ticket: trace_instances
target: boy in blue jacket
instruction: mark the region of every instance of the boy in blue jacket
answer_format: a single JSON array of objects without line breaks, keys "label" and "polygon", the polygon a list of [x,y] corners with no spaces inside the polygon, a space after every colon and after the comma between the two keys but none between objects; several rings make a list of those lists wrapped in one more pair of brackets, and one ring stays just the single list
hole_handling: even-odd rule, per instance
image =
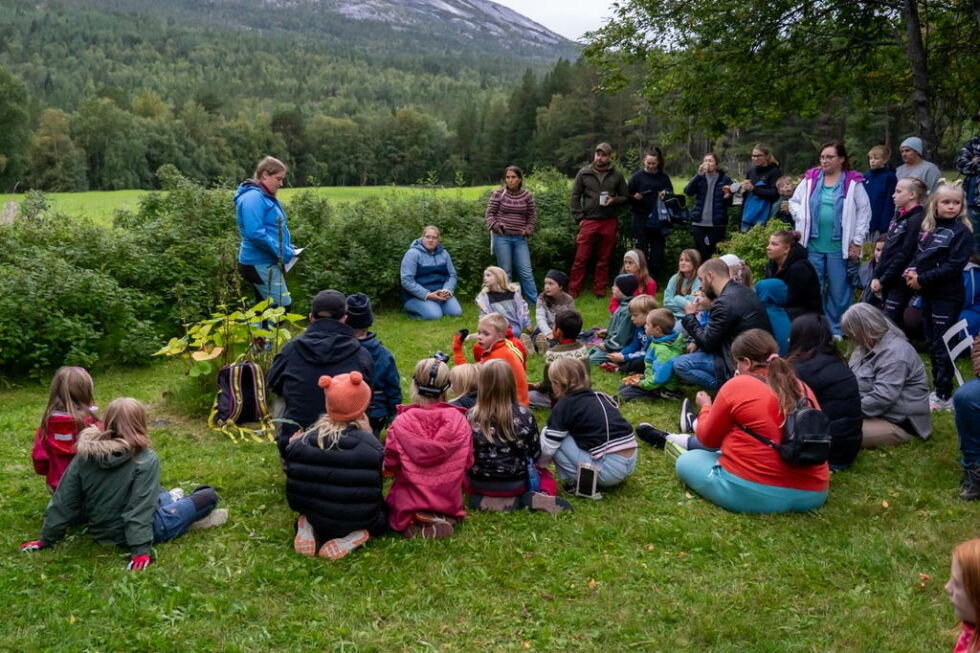
[{"label": "boy in blue jacket", "polygon": [[618,352],[626,346],[633,337],[635,328],[630,319],[629,307],[634,298],[633,294],[640,284],[633,274],[620,274],[614,281],[612,292],[620,301],[619,307],[610,318],[605,336],[602,342],[591,349],[589,353],[589,362],[595,366],[609,361],[608,354]]},{"label": "boy in blue jacket", "polygon": [[890,223],[895,213],[895,206],[892,197],[896,187],[897,179],[895,169],[888,163],[892,152],[887,146],[878,145],[873,147],[868,151],[869,169],[864,175],[865,181],[865,187],[870,203],[872,215],[869,227],[869,240],[874,241],[879,235],[888,231]]},{"label": "boy in blue jacket", "polygon": [[356,338],[364,349],[370,353],[374,362],[374,370],[372,378],[372,396],[367,412],[373,435],[380,437],[381,431],[387,427],[396,414],[396,408],[402,401],[400,378],[393,355],[381,342],[374,333],[368,330],[373,323],[373,315],[369,298],[364,293],[355,293],[347,298],[347,325],[354,330]]},{"label": "boy in blue jacket", "polygon": [[607,354],[608,361],[600,364],[601,368],[609,372],[636,373],[643,371],[644,359],[650,339],[646,332],[645,327],[648,313],[658,307],[656,299],[648,295],[640,295],[633,298],[629,304],[629,313],[634,333],[629,343],[618,352]]}]

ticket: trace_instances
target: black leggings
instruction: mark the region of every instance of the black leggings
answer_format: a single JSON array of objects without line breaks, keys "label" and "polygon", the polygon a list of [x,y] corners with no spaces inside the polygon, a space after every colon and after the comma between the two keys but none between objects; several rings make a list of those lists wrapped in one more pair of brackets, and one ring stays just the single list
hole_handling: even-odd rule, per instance
[{"label": "black leggings", "polygon": [[[947,399],[951,397],[953,390],[954,369],[943,340],[943,334],[959,319],[959,315],[962,309],[962,300],[953,300],[942,298],[929,298],[923,295],[923,327],[928,348],[930,352],[935,390],[937,396],[942,399]],[[956,284],[963,283],[957,278]]]}]

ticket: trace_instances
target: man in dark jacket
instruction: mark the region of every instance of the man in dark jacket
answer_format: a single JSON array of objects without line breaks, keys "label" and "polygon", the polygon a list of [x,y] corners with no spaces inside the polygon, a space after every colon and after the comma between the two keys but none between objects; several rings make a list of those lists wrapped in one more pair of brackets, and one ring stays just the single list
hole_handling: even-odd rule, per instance
[{"label": "man in dark jacket", "polygon": [[733,375],[734,368],[730,348],[735,337],[748,329],[759,328],[772,333],[772,328],[765,309],[754,291],[732,280],[727,264],[719,259],[710,259],[701,266],[698,273],[704,298],[712,301],[707,323],[702,326],[697,317],[697,312],[702,310],[697,300],[686,305],[682,324],[696,346],[696,351],[679,356],[674,361],[674,370],[683,381],[713,390],[718,388]]},{"label": "man in dark jacket", "polygon": [[569,276],[569,293],[574,297],[580,294],[584,282],[587,262],[595,255],[596,259],[593,290],[596,296],[604,297],[607,291],[610,263],[615,245],[619,211],[628,200],[626,179],[611,164],[611,145],[601,142],[596,148],[593,163],[579,170],[574,181],[571,198],[571,213],[579,224],[574,261]]},{"label": "man in dark jacket", "polygon": [[274,360],[268,375],[268,387],[285,401],[285,409],[281,417],[288,421],[280,425],[277,443],[282,454],[292,434],[313,424],[324,411],[323,394],[317,383],[321,375],[333,376],[358,370],[369,384],[373,373],[373,361],[369,352],[362,347],[347,324],[347,310],[346,297],[337,290],[323,290],[313,298],[309,317],[310,325],[304,334],[288,342]]}]

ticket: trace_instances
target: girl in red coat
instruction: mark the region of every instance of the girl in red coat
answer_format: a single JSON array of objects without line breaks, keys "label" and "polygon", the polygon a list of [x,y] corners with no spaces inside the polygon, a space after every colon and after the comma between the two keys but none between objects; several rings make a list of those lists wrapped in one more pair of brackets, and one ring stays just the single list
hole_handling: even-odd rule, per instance
[{"label": "girl in red coat", "polygon": [[97,425],[93,395],[93,380],[83,367],[65,366],[58,369],[52,379],[48,402],[40,425],[35,434],[32,456],[35,470],[39,475],[45,476],[49,490],[53,493],[57,488],[62,476],[75,455],[79,433],[86,427]]}]

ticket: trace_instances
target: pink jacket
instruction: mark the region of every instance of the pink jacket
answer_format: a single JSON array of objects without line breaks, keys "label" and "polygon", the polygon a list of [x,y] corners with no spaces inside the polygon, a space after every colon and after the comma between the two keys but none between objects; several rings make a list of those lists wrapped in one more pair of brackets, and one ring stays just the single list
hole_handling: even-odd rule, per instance
[{"label": "pink jacket", "polygon": [[[48,418],[47,422],[36,430],[32,452],[32,459],[36,473],[45,476],[48,484],[52,489],[56,489],[65,471],[75,456],[78,437],[80,431],[73,416],[56,411]],[[84,422],[85,427],[99,424],[93,417],[87,417]]]},{"label": "pink jacket", "polygon": [[438,402],[426,405],[415,404],[398,406],[396,417],[388,429],[384,457],[384,469],[395,476],[386,500],[389,507],[389,526],[396,531],[403,531],[409,526],[416,511],[426,511],[461,519],[465,517],[462,489],[466,471],[473,464],[472,441],[472,430],[465,416],[465,409],[445,403]]}]

